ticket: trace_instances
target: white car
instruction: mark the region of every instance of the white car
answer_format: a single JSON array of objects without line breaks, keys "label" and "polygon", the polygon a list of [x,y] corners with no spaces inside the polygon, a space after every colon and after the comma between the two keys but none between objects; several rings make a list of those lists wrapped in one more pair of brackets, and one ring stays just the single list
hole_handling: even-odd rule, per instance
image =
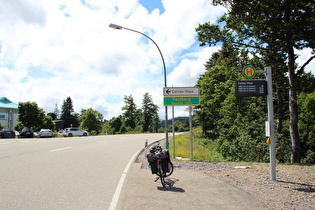
[{"label": "white car", "polygon": [[37,135],[39,138],[44,137],[52,137],[52,131],[49,129],[41,129],[38,133]]},{"label": "white car", "polygon": [[78,128],[65,128],[63,132],[62,133],[63,136],[65,137],[80,136],[88,136],[88,132],[80,129]]}]

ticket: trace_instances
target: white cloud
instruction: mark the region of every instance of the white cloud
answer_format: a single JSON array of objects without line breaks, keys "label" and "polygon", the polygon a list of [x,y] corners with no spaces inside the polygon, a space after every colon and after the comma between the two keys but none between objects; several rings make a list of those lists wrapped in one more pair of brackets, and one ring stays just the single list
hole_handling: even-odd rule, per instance
[{"label": "white cloud", "polygon": [[[201,0],[192,1],[186,0],[162,0],[166,11],[162,14],[158,10],[154,10],[150,13],[136,0],[123,0],[109,1],[85,0],[83,5],[79,0],[18,0],[12,1],[0,0],[0,69],[1,73],[0,82],[1,96],[7,97],[15,103],[29,101],[34,101],[47,112],[53,112],[56,103],[61,111],[62,102],[69,96],[72,98],[75,111],[80,112],[82,108],[92,108],[101,112],[105,118],[109,119],[120,114],[124,96],[132,94],[139,109],[144,93],[148,92],[152,97],[155,103],[159,105],[161,118],[164,118],[164,113],[162,89],[164,85],[164,74],[160,55],[155,46],[147,39],[139,34],[125,30],[113,30],[107,26],[111,23],[121,24],[126,27],[138,30],[150,36],[159,46],[165,59],[168,77],[168,84],[174,86],[194,86],[199,75],[204,69],[205,61],[210,58],[211,54],[216,48],[196,48],[196,34],[195,29],[200,22],[213,21],[225,11],[220,7],[212,7],[209,1]],[[185,113],[181,107],[177,109],[177,116]]]},{"label": "white cloud", "polygon": [[188,87],[196,85],[197,80],[201,74],[202,74],[206,71],[204,66],[206,62],[211,57],[212,53],[218,51],[218,47],[213,47],[209,48],[204,48],[201,50],[197,52],[193,52],[187,55],[186,56],[177,67],[175,67],[173,72],[169,75],[169,85],[167,86],[182,87]]},{"label": "white cloud", "polygon": [[[308,48],[309,49],[307,49],[296,51],[296,55],[297,54],[300,56],[297,59],[297,63],[301,66],[309,60],[312,56],[312,50]],[[305,68],[305,72],[313,72],[311,73],[315,74],[315,59],[313,59]]]}]

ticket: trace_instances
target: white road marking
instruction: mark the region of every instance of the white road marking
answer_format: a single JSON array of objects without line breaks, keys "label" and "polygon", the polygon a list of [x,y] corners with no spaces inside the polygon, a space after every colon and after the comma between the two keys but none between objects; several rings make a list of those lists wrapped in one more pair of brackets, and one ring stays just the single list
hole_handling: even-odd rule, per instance
[{"label": "white road marking", "polygon": [[65,147],[64,148],[54,149],[56,150],[51,150],[48,152],[55,152],[65,150],[73,148],[71,147]]},{"label": "white road marking", "polygon": [[12,144],[12,142],[1,142],[0,144],[4,145],[7,144]]},{"label": "white road marking", "polygon": [[130,159],[125,168],[122,174],[118,184],[116,188],[115,192],[110,205],[109,208],[109,210],[115,210],[117,206],[117,205],[121,192],[126,176],[131,165],[131,164],[137,155],[140,151],[139,149],[139,151],[135,153],[131,159]]}]

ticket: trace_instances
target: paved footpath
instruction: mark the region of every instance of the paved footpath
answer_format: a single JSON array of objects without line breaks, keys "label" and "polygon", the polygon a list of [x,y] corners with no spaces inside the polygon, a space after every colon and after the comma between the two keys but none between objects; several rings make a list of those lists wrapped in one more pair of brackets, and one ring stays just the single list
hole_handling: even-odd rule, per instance
[{"label": "paved footpath", "polygon": [[179,169],[175,168],[173,174],[170,176],[168,181],[173,183],[173,187],[169,189],[163,188],[160,181],[154,182],[156,175],[151,174],[150,169],[144,168],[141,169],[141,163],[133,163],[130,168],[123,187],[117,207],[117,210],[156,209],[175,209],[186,210],[196,209],[200,210],[207,209],[234,209],[232,210],[238,209],[242,210],[249,209],[267,209],[260,202],[256,200],[254,196],[242,191],[236,187],[198,171]]}]

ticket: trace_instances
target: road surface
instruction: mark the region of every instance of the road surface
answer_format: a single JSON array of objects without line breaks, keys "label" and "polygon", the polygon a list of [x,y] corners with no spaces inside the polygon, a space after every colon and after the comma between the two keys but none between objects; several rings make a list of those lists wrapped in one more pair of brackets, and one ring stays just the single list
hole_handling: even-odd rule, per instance
[{"label": "road surface", "polygon": [[166,134],[143,134],[139,135],[125,135],[84,137],[40,139],[36,138],[32,139],[0,139],[0,209],[108,209],[110,205],[120,179],[127,164],[137,151],[143,148],[146,139],[151,142],[164,138]]}]

